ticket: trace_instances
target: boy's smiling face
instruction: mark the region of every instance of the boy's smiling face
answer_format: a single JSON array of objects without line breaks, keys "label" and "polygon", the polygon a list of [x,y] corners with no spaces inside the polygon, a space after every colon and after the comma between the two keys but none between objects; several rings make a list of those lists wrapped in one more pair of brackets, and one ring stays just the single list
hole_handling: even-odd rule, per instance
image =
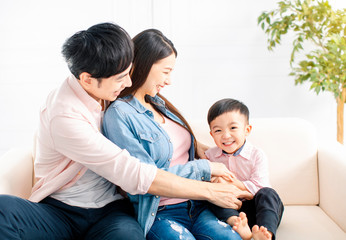
[{"label": "boy's smiling face", "polygon": [[222,114],[217,117],[212,121],[210,123],[210,133],[213,138],[216,145],[227,153],[232,154],[238,150],[244,143],[247,136],[251,133],[252,126],[248,124],[246,117],[238,111],[231,111]]}]

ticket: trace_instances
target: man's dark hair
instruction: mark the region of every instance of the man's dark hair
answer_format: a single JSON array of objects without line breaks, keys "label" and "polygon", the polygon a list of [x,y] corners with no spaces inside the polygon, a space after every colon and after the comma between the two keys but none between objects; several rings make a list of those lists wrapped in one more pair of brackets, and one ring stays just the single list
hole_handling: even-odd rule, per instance
[{"label": "man's dark hair", "polygon": [[246,117],[247,123],[249,123],[249,111],[246,105],[239,101],[234,99],[229,98],[225,98],[225,99],[220,100],[213,104],[210,108],[208,112],[207,119],[209,124],[217,117],[223,114],[224,113],[235,111],[239,111],[240,113]]},{"label": "man's dark hair", "polygon": [[93,78],[97,78],[99,81],[103,78],[107,78],[125,71],[129,67],[133,60],[133,44],[131,39],[126,31],[118,25],[111,23],[102,23],[93,26],[86,30],[80,31],[74,34],[74,35],[67,39],[62,48],[62,53],[72,74],[78,79],[81,73],[86,72],[90,74]]}]

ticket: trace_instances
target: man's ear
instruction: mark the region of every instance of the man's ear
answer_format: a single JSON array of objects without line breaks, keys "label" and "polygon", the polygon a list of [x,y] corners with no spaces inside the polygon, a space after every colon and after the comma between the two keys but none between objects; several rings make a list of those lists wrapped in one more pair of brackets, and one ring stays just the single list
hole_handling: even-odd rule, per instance
[{"label": "man's ear", "polygon": [[79,79],[80,83],[84,89],[89,89],[91,88],[92,80],[91,76],[90,74],[86,72],[82,72],[79,76]]},{"label": "man's ear", "polygon": [[253,126],[248,124],[246,127],[245,132],[245,136],[247,136],[251,133],[252,127]]}]

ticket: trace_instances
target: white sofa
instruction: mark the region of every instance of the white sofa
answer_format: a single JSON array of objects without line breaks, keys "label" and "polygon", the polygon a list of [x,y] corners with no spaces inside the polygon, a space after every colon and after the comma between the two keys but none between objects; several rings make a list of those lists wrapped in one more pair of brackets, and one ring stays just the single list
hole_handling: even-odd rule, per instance
[{"label": "white sofa", "polygon": [[[346,147],[334,141],[317,145],[316,133],[312,125],[302,119],[290,118],[271,118],[269,119],[252,119],[253,130],[249,138],[252,143],[262,148],[268,156],[270,164],[270,175],[272,186],[276,189],[284,203],[285,209],[282,221],[277,233],[277,240],[333,240],[341,240],[346,239]],[[0,194],[11,194],[25,198],[29,196],[33,181],[32,152],[30,146],[26,148],[18,148],[10,150],[0,158]],[[206,121],[197,120],[190,122],[198,140],[210,146],[214,144],[209,134],[209,130]]]}]

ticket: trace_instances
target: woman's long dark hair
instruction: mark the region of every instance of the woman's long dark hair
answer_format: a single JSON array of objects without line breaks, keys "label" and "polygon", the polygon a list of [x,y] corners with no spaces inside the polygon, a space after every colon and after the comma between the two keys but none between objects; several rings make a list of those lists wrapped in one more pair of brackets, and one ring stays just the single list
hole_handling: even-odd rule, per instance
[{"label": "woman's long dark hair", "polygon": [[[138,34],[133,38],[134,48],[134,56],[133,65],[130,74],[132,81],[132,86],[124,89],[118,97],[122,97],[130,95],[134,95],[136,92],[146,81],[152,66],[158,61],[167,57],[174,53],[177,58],[177,51],[174,46],[172,42],[162,34],[159,30],[153,29],[148,29]],[[194,146],[197,151],[197,143],[195,137],[191,128],[186,120],[173,104],[168,101],[165,97],[158,93],[157,95],[165,101],[166,107],[180,119],[185,125],[184,126],[193,137],[194,141]],[[159,111],[155,105],[156,104],[152,104],[155,109]],[[196,150],[195,152],[195,156],[198,157]]]}]

